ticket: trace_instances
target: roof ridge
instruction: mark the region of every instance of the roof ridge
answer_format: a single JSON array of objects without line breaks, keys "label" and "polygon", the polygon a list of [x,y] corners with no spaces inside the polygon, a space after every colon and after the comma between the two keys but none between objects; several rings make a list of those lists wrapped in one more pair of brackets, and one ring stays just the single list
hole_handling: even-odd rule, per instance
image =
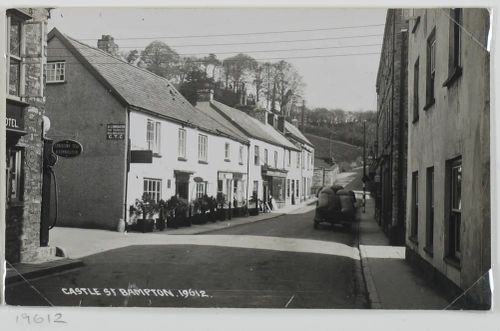
[{"label": "roof ridge", "polygon": [[128,65],[133,68],[140,70],[148,74],[164,80],[168,83],[169,87],[172,88],[180,94],[175,88],[171,82],[166,78],[162,76],[156,74],[146,69],[129,63],[121,58],[115,57],[107,52],[97,47],[92,46],[85,43],[79,40],[64,34],[65,37],[72,40],[73,41],[83,45],[99,52],[106,56],[124,63],[124,64]]}]

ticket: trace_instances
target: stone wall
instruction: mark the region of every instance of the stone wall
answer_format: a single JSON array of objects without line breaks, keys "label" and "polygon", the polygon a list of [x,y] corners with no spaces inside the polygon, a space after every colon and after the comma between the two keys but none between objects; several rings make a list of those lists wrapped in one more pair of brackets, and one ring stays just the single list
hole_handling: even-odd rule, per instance
[{"label": "stone wall", "polygon": [[24,185],[23,198],[21,202],[7,205],[6,212],[6,259],[10,262],[28,262],[45,260],[54,252],[49,248],[40,246],[40,230],[43,151],[42,128],[42,122],[45,109],[44,84],[42,78],[43,67],[46,62],[46,42],[48,10],[40,8],[38,9],[29,9],[23,10],[31,15],[32,19],[25,22],[25,41],[26,45],[25,70],[25,95],[21,100],[29,104],[25,109],[25,130],[27,134],[21,137],[15,148],[22,148],[24,161],[22,165],[22,178]]}]

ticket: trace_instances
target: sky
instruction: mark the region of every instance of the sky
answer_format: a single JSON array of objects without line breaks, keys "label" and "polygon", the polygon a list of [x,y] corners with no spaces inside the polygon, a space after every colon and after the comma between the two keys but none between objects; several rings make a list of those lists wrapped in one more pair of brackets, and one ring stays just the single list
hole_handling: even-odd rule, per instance
[{"label": "sky", "polygon": [[[147,8],[56,8],[51,13],[49,29],[56,27],[63,33],[93,46],[97,46],[97,40],[104,34],[112,35],[122,51],[145,48],[151,41],[162,40],[180,54],[195,54],[200,57],[214,52],[220,60],[243,52],[255,58],[273,62],[284,59],[295,66],[305,82],[304,99],[308,107],[339,108],[350,111],[376,110],[376,100],[375,83],[378,67],[386,13],[386,9],[290,8]],[[239,34],[230,36],[226,34]]]}]

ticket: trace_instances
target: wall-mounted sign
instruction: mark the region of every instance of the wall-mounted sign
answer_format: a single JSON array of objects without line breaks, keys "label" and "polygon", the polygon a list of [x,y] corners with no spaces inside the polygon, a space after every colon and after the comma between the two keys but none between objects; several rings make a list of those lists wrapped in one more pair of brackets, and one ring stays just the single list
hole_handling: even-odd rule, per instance
[{"label": "wall-mounted sign", "polygon": [[131,150],[130,153],[130,163],[152,163],[152,151],[150,150]]},{"label": "wall-mounted sign", "polygon": [[73,140],[63,140],[57,142],[53,144],[52,150],[55,154],[59,156],[68,158],[75,157],[80,155],[83,149],[82,145],[78,142]]},{"label": "wall-mounted sign", "polygon": [[125,138],[126,132],[126,128],[125,124],[107,124],[107,139],[110,140],[124,140]]},{"label": "wall-mounted sign", "polygon": [[20,105],[7,103],[6,112],[6,129],[12,131],[24,131],[24,107]]}]

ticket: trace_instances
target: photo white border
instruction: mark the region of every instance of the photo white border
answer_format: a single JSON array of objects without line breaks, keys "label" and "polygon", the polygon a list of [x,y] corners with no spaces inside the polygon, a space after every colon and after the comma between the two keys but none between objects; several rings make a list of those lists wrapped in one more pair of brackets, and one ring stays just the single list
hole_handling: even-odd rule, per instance
[{"label": "photo white border", "polygon": [[[0,306],[0,330],[30,330],[28,326],[16,323],[16,315],[23,313],[54,313],[61,312],[68,324],[47,326],[34,325],[30,327],[37,330],[61,329],[74,330],[152,330],[239,330],[336,330],[428,330],[441,329],[466,330],[500,330],[500,294],[495,290],[492,298],[493,306],[491,312],[461,311],[429,311],[351,310],[243,309],[129,308],[89,308],[71,307],[49,308]],[[492,34],[490,76],[490,95],[491,205],[492,263],[494,284],[500,284],[499,267],[498,240],[500,233],[497,223],[500,201],[498,194],[500,183],[497,158],[500,152],[500,142],[495,128],[500,128],[500,118],[496,113],[496,96],[499,91],[494,78],[499,76],[500,68],[496,66],[500,57],[497,53],[499,29],[498,18],[499,1],[446,1],[442,0],[398,1],[366,1],[359,0],[347,1],[325,0],[321,1],[289,0],[225,0],[170,0],[166,1],[154,0],[90,0],[54,1],[26,0],[6,1],[2,0],[1,9],[16,7],[184,7],[342,7],[346,8],[369,7],[375,8],[428,7],[490,7],[493,15],[491,27]],[[4,257],[5,206],[2,202],[0,206],[0,256]],[[4,55],[5,35],[5,16],[3,12],[0,17],[0,49]],[[0,80],[0,108],[5,110],[5,80]],[[5,126],[0,126],[0,155],[5,155]],[[5,163],[0,161],[0,182],[5,183]],[[5,56],[0,59],[0,77],[5,77]],[[0,201],[5,201],[5,184],[0,186]],[[0,111],[0,123],[5,122],[5,111]],[[5,274],[5,264],[1,263],[0,274]],[[403,296],[405,289],[400,289]]]}]

